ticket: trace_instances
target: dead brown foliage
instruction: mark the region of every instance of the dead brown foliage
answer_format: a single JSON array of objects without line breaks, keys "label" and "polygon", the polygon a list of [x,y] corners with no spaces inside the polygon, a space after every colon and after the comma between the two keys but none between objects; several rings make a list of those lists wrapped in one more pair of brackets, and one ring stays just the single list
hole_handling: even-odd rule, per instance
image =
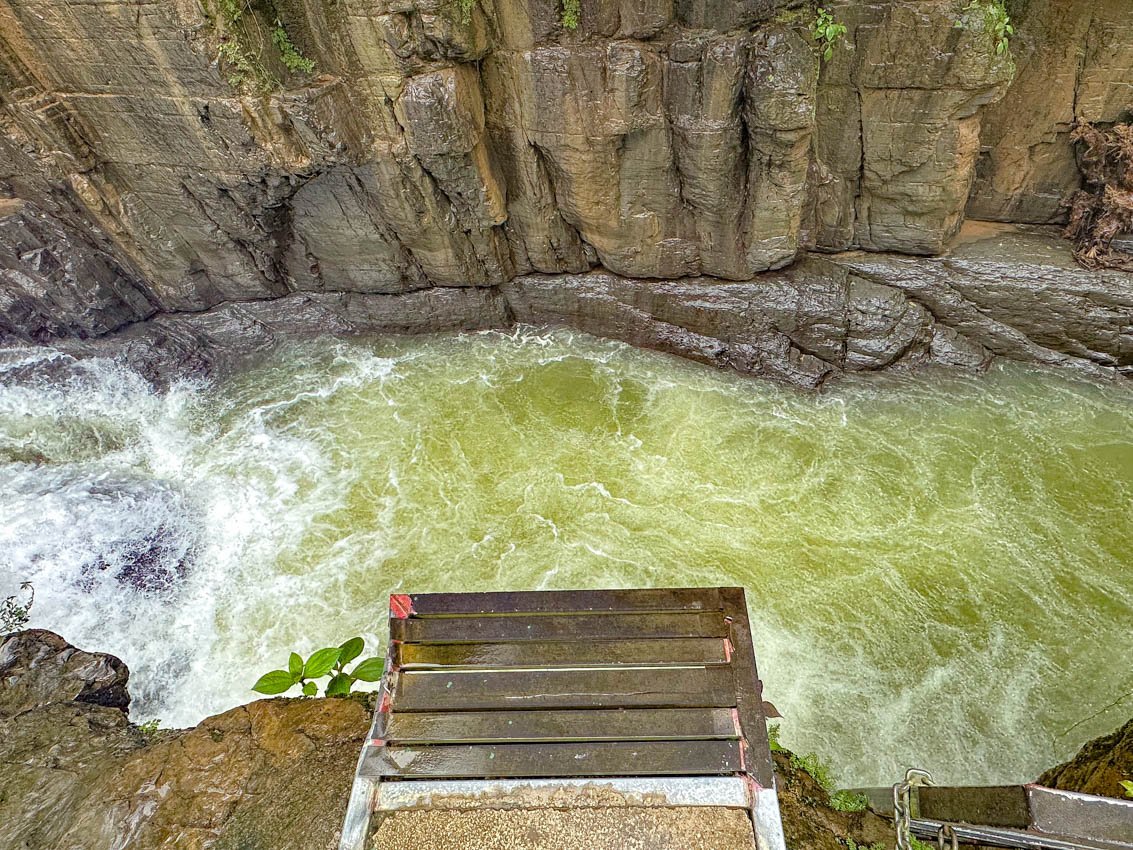
[{"label": "dead brown foliage", "polygon": [[1076,192],[1070,199],[1069,222],[1064,235],[1074,241],[1074,255],[1081,264],[1090,268],[1115,268],[1133,271],[1133,254],[1113,249],[1110,244],[1119,235],[1133,232],[1133,124],[1117,124],[1105,130],[1083,122],[1071,134],[1072,141],[1079,145],[1078,160],[1086,188]]}]

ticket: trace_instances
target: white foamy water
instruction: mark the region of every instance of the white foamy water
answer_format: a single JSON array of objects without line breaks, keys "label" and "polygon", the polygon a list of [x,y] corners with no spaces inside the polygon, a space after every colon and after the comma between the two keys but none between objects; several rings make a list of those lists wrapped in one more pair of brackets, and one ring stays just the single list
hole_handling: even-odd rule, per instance
[{"label": "white foamy water", "polygon": [[1133,686],[1127,648],[1133,614],[1133,390],[1014,367],[980,378],[932,375],[852,381],[816,397],[574,334],[523,332],[291,346],[266,365],[216,386],[182,384],[157,395],[135,376],[102,360],[68,365],[52,383],[20,381],[0,364],[0,595],[31,579],[38,592],[32,625],[54,629],[79,646],[118,654],[131,666],[135,721],[159,716],[166,726],[187,725],[255,696],[247,689],[260,673],[283,664],[290,649],[306,652],[360,633],[377,646],[389,592],[742,583],[748,590],[762,678],[782,713],[785,743],[830,757],[845,783],[889,783],[911,763],[964,782],[1026,780],[1133,713],[1133,706],[1115,709],[1063,736],[1060,732]]}]

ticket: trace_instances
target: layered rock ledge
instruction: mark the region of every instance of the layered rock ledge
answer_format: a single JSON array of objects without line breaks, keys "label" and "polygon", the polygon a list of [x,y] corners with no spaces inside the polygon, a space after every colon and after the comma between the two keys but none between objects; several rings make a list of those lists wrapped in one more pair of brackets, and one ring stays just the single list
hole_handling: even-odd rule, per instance
[{"label": "layered rock ledge", "polygon": [[[61,351],[78,356],[107,356],[121,359],[159,384],[181,375],[223,375],[292,337],[501,329],[520,323],[563,326],[810,389],[848,373],[938,365],[979,371],[997,355],[1025,362],[1068,367],[1095,378],[1133,375],[1133,274],[1086,271],[1073,264],[1067,244],[1048,228],[1026,228],[970,222],[945,255],[927,259],[863,252],[808,256],[788,269],[734,282],[702,277],[663,282],[623,277],[601,269],[573,275],[525,275],[492,287],[429,287],[398,294],[342,292],[295,293],[268,300],[229,302],[199,313],[161,313],[118,332],[89,340],[56,342]],[[91,313],[79,312],[72,322],[92,322]]]}]

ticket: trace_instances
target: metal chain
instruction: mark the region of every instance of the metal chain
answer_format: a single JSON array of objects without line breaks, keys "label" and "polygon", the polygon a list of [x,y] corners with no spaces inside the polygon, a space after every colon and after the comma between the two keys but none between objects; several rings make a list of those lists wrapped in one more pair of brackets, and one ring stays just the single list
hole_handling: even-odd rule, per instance
[{"label": "metal chain", "polygon": [[[906,772],[904,781],[893,785],[894,821],[897,850],[912,850],[911,817],[911,789],[915,786],[924,786],[934,784],[931,775],[926,771],[915,768],[909,768]],[[955,847],[955,834],[952,838]]]},{"label": "metal chain", "polygon": [[951,824],[944,823],[940,825],[937,836],[937,841],[939,850],[958,850],[959,844],[958,837]]}]

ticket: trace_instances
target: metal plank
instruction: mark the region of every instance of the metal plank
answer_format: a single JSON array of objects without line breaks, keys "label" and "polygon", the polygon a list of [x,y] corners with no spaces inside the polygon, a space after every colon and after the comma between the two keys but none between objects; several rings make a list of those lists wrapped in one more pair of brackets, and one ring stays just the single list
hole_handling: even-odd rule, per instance
[{"label": "metal plank", "polygon": [[559,640],[582,641],[632,639],[727,637],[729,628],[720,612],[683,612],[675,613],[585,614],[557,614],[460,617],[390,619],[391,640],[421,643],[468,643],[499,641],[554,641]]},{"label": "metal plank", "polygon": [[624,742],[485,744],[408,747],[387,746],[368,748],[358,774],[369,777],[398,778],[430,777],[437,778],[542,777],[696,775],[723,775],[741,771],[739,741],[663,741],[659,742]]},{"label": "metal plank", "polygon": [[996,827],[1006,827],[1024,829],[1030,826],[1030,813],[1026,792],[1022,785],[1008,786],[957,787],[937,786],[926,786],[917,788],[913,812],[914,817],[951,822],[961,822]]},{"label": "metal plank", "polygon": [[650,706],[655,707],[732,707],[735,703],[731,668],[725,665],[695,667],[545,669],[401,671],[393,698],[393,711],[489,710]]},{"label": "metal plank", "polygon": [[1044,832],[1077,835],[1099,841],[1119,842],[1133,848],[1133,801],[1045,788],[1037,785],[1027,785],[1025,789],[1030,807],[1033,829]]},{"label": "metal plank", "polygon": [[493,614],[583,613],[588,612],[666,612],[723,610],[718,588],[657,588],[628,590],[621,589],[597,590],[539,591],[462,593],[409,594],[412,616],[469,616]]},{"label": "metal plank", "polygon": [[727,657],[723,638],[676,638],[672,639],[607,641],[505,642],[448,644],[396,644],[396,663],[403,669],[438,667],[580,666],[602,666],[614,664],[646,665],[726,663]]},{"label": "metal plank", "polygon": [[725,616],[731,621],[730,638],[733,649],[732,661],[733,685],[742,736],[745,740],[745,770],[763,788],[772,788],[774,783],[773,765],[770,756],[769,741],[762,704],[762,688],[758,677],[744,590],[740,588],[722,588],[721,592]]},{"label": "metal plank", "polygon": [[737,739],[738,731],[732,710],[728,708],[693,708],[689,709],[603,709],[581,710],[467,712],[396,712],[391,716],[385,732],[386,742],[396,744],[469,743],[500,741],[523,742],[561,741]]}]

